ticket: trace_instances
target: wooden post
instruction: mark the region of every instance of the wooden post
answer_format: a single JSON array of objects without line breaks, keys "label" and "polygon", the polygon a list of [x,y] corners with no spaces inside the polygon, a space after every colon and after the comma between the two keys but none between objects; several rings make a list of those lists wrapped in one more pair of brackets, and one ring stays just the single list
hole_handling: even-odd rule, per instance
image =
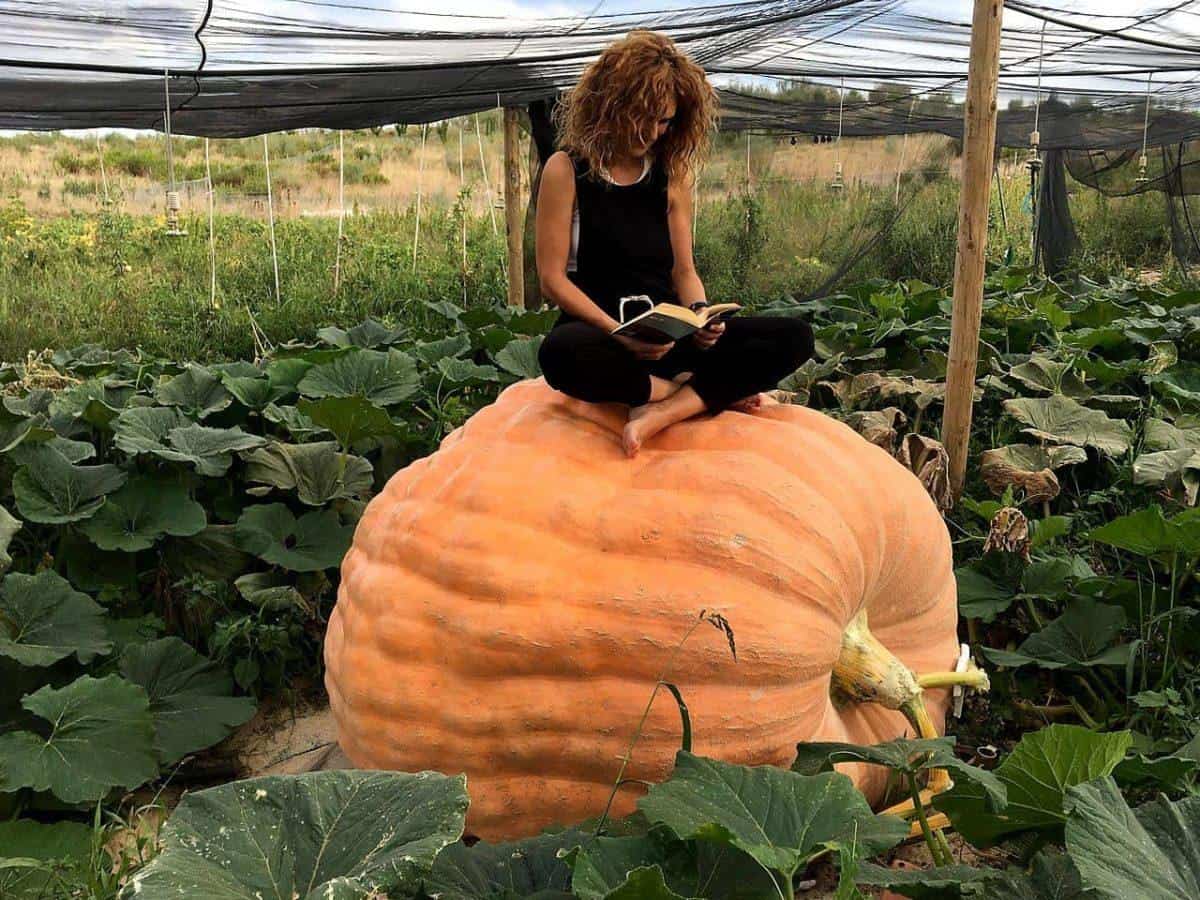
[{"label": "wooden post", "polygon": [[1003,0],[974,0],[974,7],[965,111],[963,162],[961,180],[957,246],[954,274],[953,309],[942,438],[949,457],[951,488],[956,499],[961,494],[965,478],[981,320],[990,188],[995,143],[999,57]]},{"label": "wooden post", "polygon": [[505,107],[503,116],[504,180],[505,215],[507,240],[507,301],[509,306],[525,308],[524,288],[523,223],[520,183],[519,110]]}]

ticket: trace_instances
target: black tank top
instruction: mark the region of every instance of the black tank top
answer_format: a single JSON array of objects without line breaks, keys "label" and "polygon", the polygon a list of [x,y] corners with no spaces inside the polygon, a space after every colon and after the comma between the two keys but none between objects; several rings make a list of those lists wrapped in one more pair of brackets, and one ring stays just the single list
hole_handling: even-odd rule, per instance
[{"label": "black tank top", "polygon": [[[567,273],[570,280],[611,316],[618,318],[618,299],[631,295],[646,295],[656,302],[676,301],[671,274],[674,263],[668,224],[668,175],[656,161],[642,179],[631,185],[615,185],[606,179],[589,177],[585,161],[574,160],[576,196],[579,219],[576,271]],[[627,315],[645,311],[641,304],[630,304]],[[564,310],[560,315],[559,322],[576,320]]]}]

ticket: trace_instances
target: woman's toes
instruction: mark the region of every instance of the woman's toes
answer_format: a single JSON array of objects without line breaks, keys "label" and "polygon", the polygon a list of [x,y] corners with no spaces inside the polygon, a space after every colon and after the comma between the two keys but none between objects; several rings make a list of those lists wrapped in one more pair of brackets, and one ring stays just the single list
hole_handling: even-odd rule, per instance
[{"label": "woman's toes", "polygon": [[623,429],[622,438],[622,449],[627,457],[632,458],[638,454],[641,446],[641,442],[640,429],[636,421],[629,421]]}]

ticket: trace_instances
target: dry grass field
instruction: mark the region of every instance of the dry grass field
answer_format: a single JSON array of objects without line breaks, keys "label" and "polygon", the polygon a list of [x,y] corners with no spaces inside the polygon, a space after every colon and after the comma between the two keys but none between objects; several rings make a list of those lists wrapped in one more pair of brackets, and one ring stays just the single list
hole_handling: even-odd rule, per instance
[{"label": "dry grass field", "polygon": [[[426,127],[414,127],[344,132],[345,206],[349,214],[408,209],[421,193],[423,204],[450,206],[465,188],[467,206],[476,216],[502,210],[502,146],[497,114],[487,113]],[[162,213],[167,182],[166,138],[162,135],[86,137],[51,134],[0,138],[0,197],[19,199],[30,213],[42,217],[98,211],[106,194],[120,194],[123,209],[132,214]],[[762,135],[720,135],[701,177],[702,202],[716,200],[744,187],[748,175],[755,186],[776,181],[821,183],[831,180],[840,158],[846,183],[881,186],[894,181],[899,171],[917,169],[934,157],[944,172],[953,158],[943,151],[949,140],[933,135],[844,140],[841,145]],[[278,218],[337,215],[339,134],[321,129],[270,135],[267,140],[274,211]],[[261,137],[242,139],[213,139],[208,146],[218,212],[253,216],[266,215],[266,178]],[[177,184],[185,211],[207,215],[204,140],[175,136],[172,144]],[[522,166],[523,190],[528,191],[528,168]],[[522,137],[522,159],[528,158],[528,138]]]}]

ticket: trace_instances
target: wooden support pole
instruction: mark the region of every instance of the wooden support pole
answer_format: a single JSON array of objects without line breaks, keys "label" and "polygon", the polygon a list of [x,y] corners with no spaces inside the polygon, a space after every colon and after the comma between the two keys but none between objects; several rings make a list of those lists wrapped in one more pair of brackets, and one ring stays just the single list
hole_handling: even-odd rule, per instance
[{"label": "wooden support pole", "polygon": [[968,80],[965,108],[963,163],[961,181],[957,247],[954,274],[953,308],[942,440],[949,456],[951,488],[955,497],[960,496],[964,485],[976,374],[982,306],[991,175],[993,166],[996,125],[998,71],[1003,0],[974,0]]},{"label": "wooden support pole", "polygon": [[519,111],[515,108],[505,108],[503,115],[504,179],[504,197],[507,243],[507,301],[509,306],[525,308],[524,285],[523,232],[524,223],[522,212],[520,175]]}]

